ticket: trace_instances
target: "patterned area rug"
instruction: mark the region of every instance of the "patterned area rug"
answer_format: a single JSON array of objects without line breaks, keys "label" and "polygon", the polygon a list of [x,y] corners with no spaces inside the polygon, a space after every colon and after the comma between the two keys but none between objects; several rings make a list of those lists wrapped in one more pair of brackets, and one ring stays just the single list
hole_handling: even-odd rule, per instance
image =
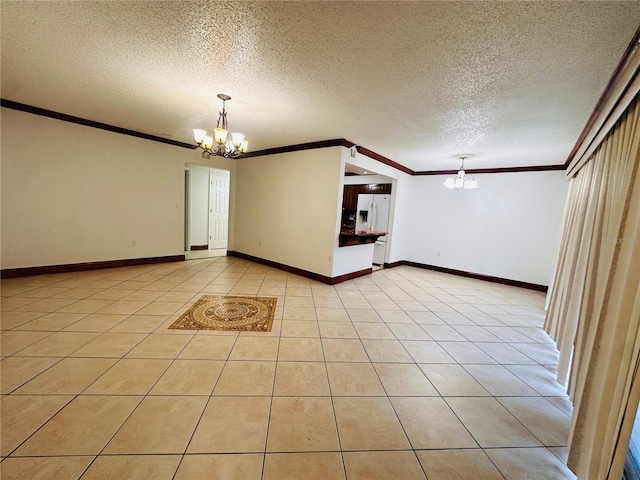
[{"label": "patterned area rug", "polygon": [[213,296],[209,295],[204,295],[175,322],[168,328],[173,329],[204,330],[242,331],[262,331],[267,332],[271,331],[277,299],[269,297]]}]

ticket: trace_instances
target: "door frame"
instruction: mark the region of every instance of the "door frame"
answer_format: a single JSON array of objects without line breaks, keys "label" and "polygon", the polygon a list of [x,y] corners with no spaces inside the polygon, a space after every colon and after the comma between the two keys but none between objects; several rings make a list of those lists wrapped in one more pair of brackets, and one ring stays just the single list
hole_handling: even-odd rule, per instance
[{"label": "door frame", "polygon": [[213,189],[213,176],[215,176],[217,172],[223,173],[229,183],[227,201],[227,236],[226,245],[223,247],[215,247],[215,249],[228,249],[229,237],[229,228],[230,206],[231,182],[231,174],[230,170],[210,167],[209,170],[209,186],[208,197],[209,201],[208,208],[207,226],[208,230],[208,249],[212,250],[212,234],[211,230],[212,228],[211,219],[213,207],[212,195]]},{"label": "door frame", "polygon": [[[209,175],[207,190],[206,208],[207,212],[206,223],[207,237],[209,237],[210,228],[211,192],[211,171],[217,171],[229,174],[229,211],[228,215],[229,225],[227,243],[227,250],[232,237],[232,223],[234,176],[234,169],[201,164],[197,161],[194,163],[185,162],[184,199],[185,203],[184,210],[184,244],[185,251],[191,251],[191,231],[192,223],[193,205],[200,205],[199,202],[192,202],[192,198],[193,169],[204,169],[208,171]],[[209,246],[209,238],[207,238],[207,249]]]},{"label": "door frame", "polygon": [[185,165],[184,174],[184,232],[184,251],[190,251],[190,220],[191,206],[190,195],[191,189],[190,185],[191,179],[191,171],[188,165]]}]

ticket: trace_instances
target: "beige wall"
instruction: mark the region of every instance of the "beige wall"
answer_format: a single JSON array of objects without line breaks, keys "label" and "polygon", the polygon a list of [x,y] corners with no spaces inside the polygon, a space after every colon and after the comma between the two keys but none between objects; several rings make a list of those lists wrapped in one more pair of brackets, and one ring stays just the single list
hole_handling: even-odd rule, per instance
[{"label": "beige wall", "polygon": [[338,200],[341,195],[341,146],[242,159],[236,162],[235,223],[235,249],[240,252],[331,277],[337,218]]},{"label": "beige wall", "polygon": [[1,268],[13,268],[172,255],[183,253],[184,189],[184,165],[194,159],[194,151],[3,108],[1,138],[1,193],[2,235]]},{"label": "beige wall", "polygon": [[564,171],[544,171],[540,172],[503,173],[475,175],[480,187],[474,190],[451,190],[444,187],[443,183],[447,176],[439,175],[414,177],[411,191],[409,216],[411,227],[407,240],[406,260],[475,273],[543,285],[549,285],[553,276],[561,234],[564,207],[568,190],[568,183]]},{"label": "beige wall", "polygon": [[345,161],[393,178],[390,246],[386,262],[405,260],[547,285],[551,279],[560,235],[560,227],[567,187],[563,172],[537,172],[479,175],[480,189],[471,191],[451,191],[442,187],[443,176],[412,177],[361,155],[351,158],[347,148],[335,147],[237,160],[218,158],[202,159],[199,152],[2,108],[1,141],[1,269],[182,254],[184,239],[184,169],[186,164],[228,169],[231,173],[231,200],[229,249],[331,277],[370,267],[371,248],[338,248],[344,165]]}]

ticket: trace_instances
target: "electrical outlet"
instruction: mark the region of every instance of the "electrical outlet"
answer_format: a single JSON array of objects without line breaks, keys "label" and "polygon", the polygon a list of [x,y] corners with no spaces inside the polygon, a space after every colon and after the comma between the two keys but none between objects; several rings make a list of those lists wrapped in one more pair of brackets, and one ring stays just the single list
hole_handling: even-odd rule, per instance
[{"label": "electrical outlet", "polygon": [[261,241],[258,241],[258,247],[261,247]]},{"label": "electrical outlet", "polygon": [[132,246],[136,247],[134,246],[136,246],[136,242],[134,239],[132,242]]},{"label": "electrical outlet", "polygon": [[440,257],[440,252],[437,252],[437,257]]},{"label": "electrical outlet", "polygon": [[330,254],[328,257],[328,262],[330,263],[332,259],[332,257]]}]

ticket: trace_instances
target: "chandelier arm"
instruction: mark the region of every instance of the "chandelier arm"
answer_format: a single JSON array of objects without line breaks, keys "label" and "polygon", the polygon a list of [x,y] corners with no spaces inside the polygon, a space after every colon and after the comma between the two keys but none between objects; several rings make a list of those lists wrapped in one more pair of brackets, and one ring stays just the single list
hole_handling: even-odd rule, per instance
[{"label": "chandelier arm", "polygon": [[[229,131],[226,108],[226,101],[232,98],[225,94],[217,94],[218,98],[222,100],[222,108],[219,114],[216,125],[216,130],[221,129],[226,132],[216,132],[212,140],[215,139],[215,143],[207,145],[206,139],[211,137],[206,137],[206,132],[203,130],[194,130],[194,134],[197,146],[209,155],[218,156],[222,156],[226,158],[242,158],[247,149],[247,142],[244,138],[244,135],[237,134],[238,138],[242,138],[242,142],[236,139],[238,145],[235,144],[233,136]],[[227,138],[223,143],[219,143],[218,139]],[[200,136],[204,137],[200,141],[196,141]]]},{"label": "chandelier arm", "polygon": [[464,169],[464,161],[468,158],[473,157],[473,154],[466,154],[462,155],[456,155],[453,157],[461,161],[461,165],[457,173],[457,175],[448,177],[444,182],[444,186],[449,189],[478,189],[478,184],[474,177],[467,175]]}]

